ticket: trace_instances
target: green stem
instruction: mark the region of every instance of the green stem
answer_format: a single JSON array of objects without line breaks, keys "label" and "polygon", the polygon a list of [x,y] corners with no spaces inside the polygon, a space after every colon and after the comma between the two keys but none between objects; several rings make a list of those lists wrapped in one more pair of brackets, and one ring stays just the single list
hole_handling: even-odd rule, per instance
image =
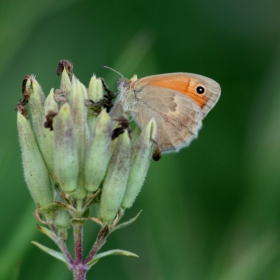
[{"label": "green stem", "polygon": [[76,204],[76,208],[77,210],[81,210],[83,207],[83,201],[85,201],[81,199],[77,199]]}]

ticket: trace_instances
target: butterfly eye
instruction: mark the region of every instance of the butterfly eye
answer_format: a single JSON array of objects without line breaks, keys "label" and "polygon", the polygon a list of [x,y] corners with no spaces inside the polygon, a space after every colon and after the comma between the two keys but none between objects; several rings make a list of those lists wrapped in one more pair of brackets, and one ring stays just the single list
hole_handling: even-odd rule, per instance
[{"label": "butterfly eye", "polygon": [[199,86],[196,88],[196,92],[199,94],[203,94],[205,92],[205,88],[203,86]]}]

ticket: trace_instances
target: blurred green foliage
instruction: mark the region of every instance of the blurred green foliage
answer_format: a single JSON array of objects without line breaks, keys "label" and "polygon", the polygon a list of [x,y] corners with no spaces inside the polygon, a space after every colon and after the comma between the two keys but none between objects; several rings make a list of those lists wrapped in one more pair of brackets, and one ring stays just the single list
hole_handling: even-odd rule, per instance
[{"label": "blurred green foliage", "polygon": [[[60,263],[37,249],[29,241],[34,240],[54,248],[53,244],[36,230],[36,221],[32,214],[34,206],[23,179],[14,108],[21,95],[21,82],[26,74],[35,74],[47,95],[51,87],[59,87],[59,79],[54,72],[59,59],[68,59],[73,62],[75,75],[87,85],[93,72],[107,79],[111,89],[116,90],[117,75],[99,66],[107,65],[115,68],[128,78],[135,74],[141,77],[153,74],[176,72],[192,72],[210,77],[221,83],[222,95],[217,105],[204,121],[204,126],[197,140],[178,154],[166,155],[158,162],[152,162],[144,187],[132,209],[126,212],[126,219],[132,218],[141,208],[144,212],[132,226],[112,234],[103,250],[119,248],[131,251],[139,255],[139,259],[116,256],[101,260],[88,274],[88,279],[142,279],[247,280],[280,280],[280,68],[279,34],[280,30],[280,2],[276,0],[260,1],[246,0],[228,1],[224,0],[154,1],[96,1],[76,0],[44,1],[26,0],[14,1],[0,0],[0,117],[1,121],[0,152],[0,217],[1,221],[0,234],[0,279],[56,279],[65,280],[72,279],[71,273]],[[85,235],[85,252],[89,251],[98,228],[92,224],[87,224]]]}]

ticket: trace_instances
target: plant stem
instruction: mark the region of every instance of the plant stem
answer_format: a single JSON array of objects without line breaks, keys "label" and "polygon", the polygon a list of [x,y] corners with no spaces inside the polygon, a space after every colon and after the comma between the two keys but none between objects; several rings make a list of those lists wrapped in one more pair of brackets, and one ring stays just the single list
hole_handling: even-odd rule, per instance
[{"label": "plant stem", "polygon": [[82,225],[77,223],[74,227],[74,232],[75,250],[75,255],[76,263],[81,263],[82,261],[82,235],[83,227]]},{"label": "plant stem", "polygon": [[101,229],[93,246],[85,261],[85,264],[92,260],[92,259],[101,247],[105,244],[106,240],[109,235],[109,231],[108,226],[105,226],[105,227]]},{"label": "plant stem", "polygon": [[60,238],[59,239],[57,242],[57,244],[61,250],[64,254],[70,264],[73,265],[74,263],[73,259],[72,259],[71,255],[68,250],[64,241]]},{"label": "plant stem", "polygon": [[83,239],[82,241],[83,235],[83,223],[78,222],[74,222],[76,223],[73,223],[74,236],[75,248],[75,263],[72,267],[72,271],[74,272],[74,279],[77,280],[84,280],[85,278],[86,273],[88,269],[86,265],[84,265],[83,260]]},{"label": "plant stem", "polygon": [[60,236],[58,236],[54,226],[53,224],[49,224],[49,226],[52,231],[57,237],[56,239],[56,243],[63,253],[67,259],[70,264],[73,265],[74,263],[74,261],[70,253],[69,252],[65,243]]}]

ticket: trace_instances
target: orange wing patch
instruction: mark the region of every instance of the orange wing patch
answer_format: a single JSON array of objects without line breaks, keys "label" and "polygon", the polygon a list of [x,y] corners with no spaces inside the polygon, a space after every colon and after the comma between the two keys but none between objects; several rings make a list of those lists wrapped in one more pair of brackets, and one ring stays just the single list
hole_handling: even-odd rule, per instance
[{"label": "orange wing patch", "polygon": [[150,78],[145,78],[145,84],[150,86],[154,86],[163,88],[167,88],[181,93],[187,96],[193,100],[202,108],[204,107],[207,102],[207,96],[206,98],[207,89],[204,85],[205,91],[203,94],[198,94],[196,90],[196,89],[199,85],[203,85],[202,81],[199,80],[193,77],[189,77],[185,75],[180,75],[176,75],[166,76],[162,75],[159,77],[154,76]]}]

